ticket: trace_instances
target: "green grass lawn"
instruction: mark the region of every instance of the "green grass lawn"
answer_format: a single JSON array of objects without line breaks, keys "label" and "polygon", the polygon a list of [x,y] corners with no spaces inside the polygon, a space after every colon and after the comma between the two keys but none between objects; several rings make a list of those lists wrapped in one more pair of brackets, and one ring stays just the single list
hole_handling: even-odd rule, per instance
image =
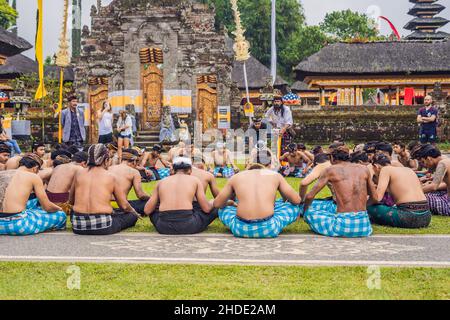
[{"label": "green grass lawn", "polygon": [[[450,218],[446,217],[441,217],[433,216],[431,226],[425,229],[402,229],[373,225],[374,230],[374,234],[450,234]],[[282,232],[285,234],[312,234],[308,225],[302,220],[289,226]],[[136,226],[126,231],[128,232],[157,232],[149,221],[149,219],[139,220]],[[217,219],[207,230],[208,233],[229,233],[228,229]],[[292,178],[287,178],[287,180],[294,190],[299,190],[300,179]],[[143,184],[145,191],[151,194],[156,184],[156,182]],[[331,196],[331,193],[329,189],[324,189],[316,198],[325,198]],[[226,179],[217,179],[217,181],[219,188],[223,188],[227,181]],[[130,199],[137,199],[133,192],[130,195]],[[208,191],[207,198],[212,199],[212,194]]]},{"label": "green grass lawn", "polygon": [[365,267],[271,267],[237,266],[148,265],[126,264],[77,264],[81,272],[81,290],[69,290],[66,285],[69,275],[66,271],[70,264],[64,263],[9,263],[0,263],[0,299],[143,299],[147,300],[164,299],[217,299],[221,300],[240,299],[374,299],[450,299],[450,269],[412,268],[381,268],[381,290],[368,290],[367,281],[370,275]]}]

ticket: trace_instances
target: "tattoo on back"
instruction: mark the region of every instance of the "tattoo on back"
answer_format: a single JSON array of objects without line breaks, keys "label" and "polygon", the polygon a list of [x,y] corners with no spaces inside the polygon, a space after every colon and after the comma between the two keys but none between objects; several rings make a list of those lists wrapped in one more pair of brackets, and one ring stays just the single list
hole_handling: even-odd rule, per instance
[{"label": "tattoo on back", "polygon": [[436,171],[433,178],[433,184],[438,185],[440,185],[442,182],[447,172],[447,169],[446,165],[442,162],[440,162],[437,167]]}]

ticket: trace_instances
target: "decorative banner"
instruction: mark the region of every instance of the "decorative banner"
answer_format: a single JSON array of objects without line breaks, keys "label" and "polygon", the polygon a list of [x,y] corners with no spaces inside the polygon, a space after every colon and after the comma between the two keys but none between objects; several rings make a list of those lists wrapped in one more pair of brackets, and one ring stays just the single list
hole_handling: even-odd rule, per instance
[{"label": "decorative banner", "polygon": [[192,90],[186,90],[176,89],[174,90],[164,90],[164,94],[163,105],[171,107],[171,113],[192,113]]},{"label": "decorative banner", "polygon": [[45,88],[44,79],[44,68],[43,45],[43,0],[38,0],[38,21],[36,41],[35,47],[36,51],[36,58],[38,62],[39,66],[39,86],[36,92],[35,96],[35,100],[39,100],[47,96],[47,92]]},{"label": "decorative banner", "polygon": [[109,102],[113,110],[113,113],[117,114],[121,110],[125,109],[126,105],[134,105],[135,112],[139,113],[143,113],[143,95],[141,90],[123,90],[119,91],[109,92],[108,95]]},{"label": "decorative banner", "polygon": [[230,129],[231,125],[231,110],[230,106],[219,106],[218,109],[218,129]]}]

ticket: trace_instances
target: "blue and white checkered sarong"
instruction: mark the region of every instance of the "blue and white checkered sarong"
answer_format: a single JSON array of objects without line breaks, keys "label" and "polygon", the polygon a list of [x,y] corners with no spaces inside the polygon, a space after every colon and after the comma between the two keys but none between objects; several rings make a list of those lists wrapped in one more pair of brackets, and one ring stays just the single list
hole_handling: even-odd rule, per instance
[{"label": "blue and white checkered sarong", "polygon": [[[171,173],[171,169],[169,168],[160,168],[162,169],[157,169],[157,171],[160,177],[160,180],[162,180],[166,178],[170,177]],[[154,176],[153,174],[151,180],[154,181],[156,180],[155,174]]]},{"label": "blue and white checkered sarong", "polygon": [[337,213],[337,207],[333,200],[315,200],[312,204],[304,216],[304,219],[315,233],[331,237],[345,237],[350,238],[367,237],[371,235],[373,231],[367,211],[347,213]]},{"label": "blue and white checkered sarong", "polygon": [[241,220],[237,217],[237,207],[227,207],[219,211],[219,219],[228,227],[235,237],[244,238],[276,238],[282,231],[286,227],[296,221],[300,212],[299,207],[291,204],[280,201],[276,201],[274,207],[274,214],[270,219],[255,223],[248,223]]},{"label": "blue and white checkered sarong", "polygon": [[41,208],[37,199],[28,201],[26,210],[18,214],[0,219],[0,235],[8,235],[21,236],[32,235],[52,230],[64,230],[66,226],[66,215],[62,210],[55,213],[48,213]]},{"label": "blue and white checkered sarong", "polygon": [[234,168],[230,167],[215,167],[214,170],[213,174],[216,178],[221,172],[223,178],[228,178],[226,179],[233,177],[235,173]]}]

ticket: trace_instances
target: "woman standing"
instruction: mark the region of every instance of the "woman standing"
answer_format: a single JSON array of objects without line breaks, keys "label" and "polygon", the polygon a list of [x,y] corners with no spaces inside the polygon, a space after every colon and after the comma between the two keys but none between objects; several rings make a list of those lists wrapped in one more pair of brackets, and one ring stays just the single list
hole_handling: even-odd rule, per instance
[{"label": "woman standing", "polygon": [[21,154],[21,150],[16,140],[11,139],[7,134],[3,127],[4,116],[2,115],[0,115],[0,142],[2,142],[8,146],[10,147],[13,152],[11,155],[11,157],[15,155],[19,155]]},{"label": "woman standing", "polygon": [[119,133],[118,140],[118,152],[119,162],[123,161],[122,160],[122,152],[123,148],[128,149],[130,145],[130,143],[132,136],[132,122],[131,118],[127,113],[125,110],[121,110],[119,114],[119,118],[117,124],[117,129]]},{"label": "woman standing", "polygon": [[108,101],[105,101],[102,106],[102,110],[97,111],[97,115],[99,132],[99,139],[98,143],[104,144],[113,143],[113,115],[111,111],[111,107]]}]

